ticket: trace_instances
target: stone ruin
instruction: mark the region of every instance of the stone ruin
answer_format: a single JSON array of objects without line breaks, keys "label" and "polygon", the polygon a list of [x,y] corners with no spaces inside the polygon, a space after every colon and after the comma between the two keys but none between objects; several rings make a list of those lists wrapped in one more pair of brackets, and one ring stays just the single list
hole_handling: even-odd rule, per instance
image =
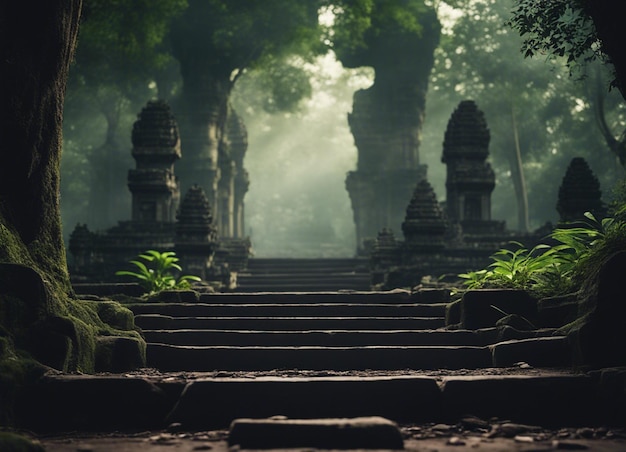
[{"label": "stone ruin", "polygon": [[556,208],[559,214],[561,223],[572,222],[583,219],[585,212],[591,212],[597,219],[601,219],[606,213],[606,208],[601,199],[601,192],[599,182],[597,178],[592,172],[586,161],[580,157],[575,157],[570,163],[567,169],[561,185],[559,188],[559,194]]},{"label": "stone ruin", "polygon": [[478,109],[474,101],[467,100],[461,102],[452,114],[447,127],[443,144],[442,162],[447,165],[446,201],[443,205],[439,203],[431,186],[425,178],[418,180],[401,226],[405,240],[398,240],[390,229],[384,228],[378,234],[372,245],[370,259],[373,286],[385,289],[416,286],[426,277],[456,276],[460,273],[483,268],[490,263],[489,255],[515,241],[532,246],[541,240],[552,229],[549,224],[532,233],[519,233],[507,230],[504,222],[491,220],[491,195],[495,185],[495,175],[488,161],[490,134],[482,111]]},{"label": "stone ruin", "polygon": [[[210,204],[204,191],[197,185],[191,186],[180,204],[180,183],[174,172],[174,163],[182,157],[179,130],[168,104],[163,101],[149,101],[139,114],[132,131],[132,154],[136,162],[136,167],[128,172],[128,186],[132,196],[132,215],[130,221],[121,221],[115,226],[103,232],[91,232],[85,224],[78,224],[70,236],[69,249],[73,259],[70,264],[70,273],[73,282],[110,282],[121,281],[115,275],[115,271],[128,268],[128,261],[150,248],[160,251],[175,251],[180,259],[185,273],[197,275],[204,280],[231,280],[232,274],[246,267],[250,248],[250,239],[241,238],[243,226],[243,193],[238,193],[238,200],[230,202],[233,219],[236,205],[238,223],[228,222],[230,236],[222,237],[218,235]],[[246,145],[245,141],[239,141],[234,147]],[[248,174],[240,173],[245,179]]]}]

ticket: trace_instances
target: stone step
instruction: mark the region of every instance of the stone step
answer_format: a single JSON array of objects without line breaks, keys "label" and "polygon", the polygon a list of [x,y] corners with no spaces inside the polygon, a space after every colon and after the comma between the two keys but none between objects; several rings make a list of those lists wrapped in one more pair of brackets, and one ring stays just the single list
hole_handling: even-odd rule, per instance
[{"label": "stone step", "polygon": [[404,290],[394,291],[335,291],[313,292],[299,291],[283,292],[225,293],[201,294],[200,303],[229,304],[241,303],[245,304],[278,303],[353,303],[395,304],[418,303],[424,304],[444,303],[449,301],[449,292],[445,290],[420,291],[412,294]]},{"label": "stone step", "polygon": [[[359,377],[278,378],[272,377],[195,380],[187,385],[169,420],[197,429],[228,426],[232,420],[239,418],[262,418],[280,415],[290,418],[305,418],[383,416],[396,422],[455,422],[468,413],[487,419],[494,417],[532,425],[584,425],[593,419],[597,422],[599,407],[609,401],[597,398],[598,390],[592,378],[586,375],[545,374],[541,376],[513,375],[500,376],[486,375],[444,377],[440,383],[432,377]],[[576,402],[572,404],[572,394],[576,394]]]},{"label": "stone step", "polygon": [[342,259],[278,259],[250,259],[247,268],[238,274],[237,290],[241,292],[273,291],[277,292],[292,291],[309,291],[314,292],[340,290],[370,290],[370,281],[369,264],[367,260],[350,258]]},{"label": "stone step", "polygon": [[613,378],[595,378],[590,375],[564,371],[530,374],[489,375],[479,369],[464,376],[447,376],[438,371],[436,376],[364,376],[360,375],[303,377],[251,376],[247,378],[203,378],[197,375],[191,379],[163,377],[133,376],[51,375],[17,392],[16,417],[20,426],[35,432],[68,431],[98,432],[116,430],[152,430],[164,428],[171,423],[180,422],[185,430],[201,430],[215,428],[227,428],[235,418],[264,418],[280,415],[295,419],[382,416],[399,423],[457,423],[463,415],[472,414],[486,420],[495,417],[513,422],[551,427],[623,424],[623,386],[613,384]]},{"label": "stone step", "polygon": [[348,303],[272,303],[250,304],[178,303],[142,303],[128,306],[135,315],[144,314],[159,314],[172,316],[189,317],[292,317],[300,316],[315,317],[403,317],[445,317],[446,304],[432,304],[428,305],[416,304],[378,304],[370,303],[366,304]]},{"label": "stone step", "polygon": [[251,274],[243,273],[238,273],[238,280],[244,280],[251,283],[278,282],[278,283],[287,282],[294,284],[302,282],[307,283],[320,281],[327,282],[337,282],[350,281],[369,282],[370,278],[369,274],[364,273],[344,272],[322,273],[314,273],[308,272],[306,273],[275,273],[267,274],[255,273]]},{"label": "stone step", "polygon": [[291,273],[317,271],[328,273],[340,271],[357,271],[365,273],[369,273],[369,262],[367,259],[343,258],[313,259],[301,258],[252,258],[248,260],[246,272],[253,273],[259,273],[263,272],[268,273],[281,272]]},{"label": "stone step", "polygon": [[318,282],[305,282],[291,283],[287,281],[280,283],[274,283],[270,282],[266,283],[250,283],[243,279],[238,279],[237,286],[237,291],[245,293],[264,292],[293,292],[298,290],[310,292],[321,292],[347,290],[366,290],[370,287],[369,282],[355,281],[328,282],[321,280]]},{"label": "stone step", "polygon": [[174,345],[225,346],[331,346],[340,347],[381,345],[385,346],[402,345],[438,345],[451,346],[455,345],[476,346],[485,346],[497,342],[497,332],[495,328],[491,330],[480,331],[460,330],[453,331],[443,330],[367,330],[363,331],[345,330],[283,331],[247,331],[225,330],[195,330],[191,329],[177,330],[143,330],[144,337],[148,343],[158,343]]},{"label": "stone step", "polygon": [[351,347],[288,346],[276,347],[248,346],[244,347],[224,346],[177,346],[165,344],[149,343],[147,347],[147,366],[164,371],[208,371],[221,370],[266,371],[275,369],[326,370],[344,371],[353,370],[453,369],[472,369],[492,366],[492,353],[489,347],[455,346],[373,346]]},{"label": "stone step", "polygon": [[142,314],[134,316],[136,325],[143,329],[151,330],[208,329],[236,330],[279,331],[330,330],[340,329],[351,330],[369,330],[436,329],[445,326],[445,319],[441,317],[290,317],[176,317],[157,314]]}]

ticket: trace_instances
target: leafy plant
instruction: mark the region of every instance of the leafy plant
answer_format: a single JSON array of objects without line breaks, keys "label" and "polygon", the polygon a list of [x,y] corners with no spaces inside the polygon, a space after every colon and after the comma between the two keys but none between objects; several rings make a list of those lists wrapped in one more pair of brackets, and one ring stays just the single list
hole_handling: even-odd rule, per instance
[{"label": "leafy plant", "polygon": [[[183,268],[177,263],[180,259],[176,257],[174,252],[159,252],[155,250],[149,250],[137,256],[139,258],[128,262],[137,267],[137,271],[117,271],[115,274],[119,276],[130,276],[136,278],[143,287],[150,293],[160,292],[169,289],[187,289],[191,287],[190,281],[201,281],[201,278],[191,275],[183,275],[176,278],[175,272],[181,272]],[[137,259],[143,259],[143,262]]]},{"label": "leafy plant", "polygon": [[485,269],[461,274],[458,276],[465,279],[464,285],[469,289],[500,287],[523,289],[542,295],[556,295],[576,290],[589,267],[609,253],[618,249],[626,249],[626,222],[614,217],[603,218],[600,222],[591,213],[585,212],[586,220],[579,225],[570,224],[556,229],[547,237],[553,245],[540,244],[529,250],[518,242],[510,242],[511,249],[501,249],[491,256],[492,263]]}]

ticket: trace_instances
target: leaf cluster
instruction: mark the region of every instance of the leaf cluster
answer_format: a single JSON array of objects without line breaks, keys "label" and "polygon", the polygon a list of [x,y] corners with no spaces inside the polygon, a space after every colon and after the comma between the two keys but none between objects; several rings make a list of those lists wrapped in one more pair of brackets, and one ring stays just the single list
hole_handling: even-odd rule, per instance
[{"label": "leaf cluster", "polygon": [[516,0],[508,25],[518,32],[523,39],[522,50],[525,56],[545,55],[549,58],[558,57],[565,57],[571,69],[581,62],[590,61],[601,57],[599,42],[592,19],[586,12],[582,0]]},{"label": "leaf cluster", "polygon": [[597,267],[594,263],[602,261],[606,255],[619,249],[626,249],[626,222],[614,217],[608,217],[599,221],[591,213],[587,212],[585,222],[570,223],[556,229],[547,236],[552,245],[542,243],[529,250],[518,242],[510,242],[513,249],[501,249],[491,256],[492,262],[486,269],[460,274],[465,286],[470,289],[493,287],[510,288],[527,290],[541,296],[552,296],[578,290],[590,267]]},{"label": "leaf cluster", "polygon": [[186,289],[190,288],[190,281],[201,281],[201,278],[191,275],[183,275],[177,278],[173,273],[182,271],[174,252],[159,252],[155,250],[149,250],[144,253],[139,255],[138,258],[144,260],[131,260],[130,263],[137,267],[137,271],[130,271],[122,270],[115,273],[118,276],[130,276],[138,280],[141,285],[150,293],[155,293],[170,289]]}]

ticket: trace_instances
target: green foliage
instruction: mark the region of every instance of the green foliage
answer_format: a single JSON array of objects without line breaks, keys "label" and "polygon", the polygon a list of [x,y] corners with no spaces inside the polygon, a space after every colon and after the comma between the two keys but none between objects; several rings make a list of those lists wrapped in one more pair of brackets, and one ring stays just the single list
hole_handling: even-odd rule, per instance
[{"label": "green foliage", "polygon": [[130,276],[137,279],[142,286],[150,293],[154,293],[170,289],[186,289],[190,288],[190,281],[202,281],[199,277],[191,275],[183,275],[177,278],[173,273],[182,271],[174,252],[160,252],[153,250],[149,250],[144,253],[139,255],[138,258],[143,259],[145,263],[139,260],[131,260],[130,263],[136,266],[139,271],[117,271],[115,274],[119,276]]},{"label": "green foliage", "polygon": [[599,221],[588,211],[585,215],[587,220],[579,224],[569,224],[554,230],[548,237],[552,245],[540,244],[529,250],[518,242],[511,242],[513,249],[501,249],[491,256],[492,262],[487,269],[460,274],[466,287],[470,289],[493,287],[511,288],[528,290],[542,296],[562,294],[577,290],[591,267],[596,267],[595,262],[599,262],[610,253],[626,248],[626,222],[612,217],[605,218]]},{"label": "green foliage", "polygon": [[330,8],[334,15],[334,23],[329,32],[327,40],[345,67],[353,68],[363,66],[381,66],[393,61],[389,43],[394,43],[399,47],[419,48],[419,41],[427,35],[434,35],[437,42],[441,27],[431,5],[423,0],[339,0],[331,3]]}]

